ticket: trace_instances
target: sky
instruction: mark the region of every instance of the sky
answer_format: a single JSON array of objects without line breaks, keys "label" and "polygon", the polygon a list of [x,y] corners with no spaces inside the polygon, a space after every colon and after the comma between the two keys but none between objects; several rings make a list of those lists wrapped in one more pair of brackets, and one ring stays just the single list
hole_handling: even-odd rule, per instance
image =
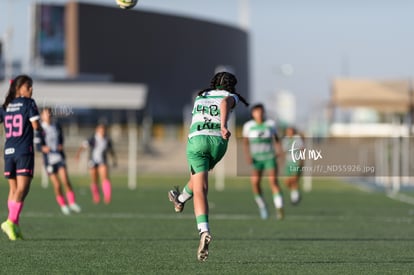
[{"label": "sky", "polygon": [[[414,1],[410,0],[210,0],[206,1],[192,0],[140,0],[135,9],[181,15],[240,27],[240,2],[247,2],[249,7],[248,17],[250,78],[250,102],[267,102],[281,91],[288,91],[296,97],[296,123],[303,125],[311,118],[317,118],[330,99],[330,91],[332,80],[336,77],[347,77],[381,79],[411,79],[414,71],[414,60],[413,56],[414,44]],[[25,59],[28,55],[27,44],[29,43],[28,28],[30,27],[28,5],[35,0],[0,0],[0,36],[4,36],[7,26],[13,26],[13,57]],[[116,0],[85,0],[81,2],[90,2],[114,6]],[[42,2],[64,3],[68,1],[62,0],[50,0]]]}]

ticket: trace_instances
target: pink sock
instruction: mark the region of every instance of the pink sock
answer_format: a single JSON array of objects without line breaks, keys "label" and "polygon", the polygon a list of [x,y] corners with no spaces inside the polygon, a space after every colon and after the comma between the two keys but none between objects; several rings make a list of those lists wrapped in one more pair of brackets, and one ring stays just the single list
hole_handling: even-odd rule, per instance
[{"label": "pink sock", "polygon": [[94,204],[95,203],[99,203],[100,201],[100,197],[98,185],[96,183],[92,183],[90,187],[91,187],[91,190]]},{"label": "pink sock", "polygon": [[64,197],[65,196],[59,195],[57,197],[56,195],[56,200],[59,206],[65,206],[66,204]]},{"label": "pink sock", "polygon": [[109,204],[111,200],[111,182],[108,180],[104,180],[102,184],[103,193],[104,195],[104,199],[105,203]]},{"label": "pink sock", "polygon": [[19,217],[23,207],[23,202],[16,202],[8,200],[8,206],[9,212],[8,219],[15,224],[18,224],[19,222]]},{"label": "pink sock", "polygon": [[71,205],[75,203],[75,195],[73,191],[69,191],[66,193],[66,197],[68,201],[69,205]]}]

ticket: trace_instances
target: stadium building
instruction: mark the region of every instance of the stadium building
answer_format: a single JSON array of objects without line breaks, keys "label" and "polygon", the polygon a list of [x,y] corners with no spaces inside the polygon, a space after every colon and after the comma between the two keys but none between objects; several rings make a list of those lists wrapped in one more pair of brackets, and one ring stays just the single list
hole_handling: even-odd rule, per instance
[{"label": "stadium building", "polygon": [[[70,2],[65,5],[37,4],[35,10],[32,63],[35,75],[46,80],[73,81],[102,81],[110,83],[139,83],[147,86],[146,103],[144,111],[156,122],[169,123],[182,122],[184,107],[192,102],[195,91],[208,87],[210,79],[217,68],[224,67],[235,72],[239,80],[238,91],[248,98],[248,34],[239,28],[196,19],[138,10],[123,10],[115,7],[74,2]],[[118,97],[117,90],[113,90],[114,97]],[[123,118],[123,114],[117,114],[116,118]],[[103,114],[94,110],[93,114]]]},{"label": "stadium building", "polygon": [[[91,135],[97,122],[104,120],[110,124],[110,135],[114,139],[120,162],[117,171],[128,174],[128,183],[132,188],[136,183],[137,170],[150,172],[154,169],[177,172],[187,171],[183,144],[193,99],[197,91],[208,87],[211,78],[216,71],[225,69],[234,72],[238,78],[237,90],[248,99],[249,86],[248,57],[248,33],[241,28],[192,18],[145,11],[138,9],[124,11],[116,6],[107,6],[71,1],[65,4],[37,3],[32,7],[30,61],[20,70],[12,69],[13,75],[22,72],[28,73],[35,78],[34,97],[40,107],[50,106],[64,127],[66,149],[72,155],[83,139]],[[78,163],[69,163],[70,173],[86,173],[87,166],[85,157]],[[156,147],[157,154],[137,154],[141,151],[151,152],[153,142],[162,143],[162,147]],[[240,119],[248,115],[248,108],[238,108],[236,116]],[[5,78],[10,77],[10,68],[0,68],[0,79],[6,73]],[[235,170],[227,167],[225,171]],[[158,157],[162,153],[162,160]]]}]

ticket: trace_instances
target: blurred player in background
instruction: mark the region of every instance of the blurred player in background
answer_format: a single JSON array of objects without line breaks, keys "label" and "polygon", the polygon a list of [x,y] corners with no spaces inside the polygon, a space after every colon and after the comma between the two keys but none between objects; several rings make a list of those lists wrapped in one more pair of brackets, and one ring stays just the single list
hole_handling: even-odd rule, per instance
[{"label": "blurred player in background", "polygon": [[33,144],[34,136],[41,144],[45,144],[43,135],[39,119],[39,113],[35,101],[31,99],[33,91],[33,81],[28,75],[19,75],[11,81],[8,93],[6,97],[0,112],[0,122],[3,122],[5,135],[4,156],[4,174],[7,179],[9,184],[8,205],[8,217],[6,221],[1,224],[1,228],[10,240],[24,239],[19,225],[19,219],[25,199],[29,192],[31,182],[34,170],[34,151]]},{"label": "blurred player in background", "polygon": [[265,118],[265,110],[263,104],[256,104],[251,109],[252,120],[247,121],[243,126],[243,146],[245,155],[248,163],[252,165],[251,184],[255,201],[259,209],[261,218],[266,220],[268,217],[268,212],[261,186],[261,182],[264,171],[267,171],[270,186],[273,196],[273,202],[276,209],[276,219],[283,219],[284,215],[283,206],[283,199],[281,189],[278,182],[278,176],[277,153],[282,153],[282,150],[277,133],[275,122],[272,120]]},{"label": "blurred player in background", "polygon": [[282,146],[285,153],[284,155],[285,167],[284,171],[285,183],[290,191],[290,200],[293,205],[297,205],[301,199],[299,184],[300,177],[302,173],[303,160],[294,160],[292,157],[292,149],[299,151],[304,149],[304,145],[303,138],[299,135],[294,127],[290,126],[285,129],[285,135],[282,141]]},{"label": "blurred player in background", "polygon": [[189,133],[186,152],[190,173],[190,179],[181,194],[177,188],[168,192],[169,200],[173,203],[176,212],[182,212],[184,207],[185,202],[194,197],[194,212],[200,237],[200,241],[197,253],[197,259],[204,262],[208,257],[208,248],[212,238],[210,232],[208,215],[209,209],[207,197],[208,189],[208,171],[212,169],[223,157],[227,149],[228,141],[231,135],[227,125],[230,113],[236,106],[239,100],[247,106],[249,105],[241,95],[237,93],[235,87],[237,80],[233,74],[226,72],[219,72],[211,80],[210,87],[199,92],[195,100],[192,115],[192,120]]},{"label": "blurred player in background", "polygon": [[[65,215],[69,215],[71,210],[72,211],[78,214],[81,210],[75,199],[75,194],[69,179],[66,164],[63,143],[64,142],[62,129],[59,123],[53,120],[52,115],[52,108],[44,108],[41,113],[42,127],[45,135],[44,139],[46,144],[43,146],[38,146],[38,150],[42,151],[43,154],[44,166],[49,177],[53,185],[56,200],[61,209],[62,213]],[[62,187],[62,183],[65,188],[67,203],[63,194]]]},{"label": "blurred player in background", "polygon": [[105,204],[109,204],[111,202],[112,190],[111,182],[109,178],[108,163],[107,157],[108,153],[111,155],[112,161],[114,168],[117,164],[116,157],[111,138],[107,136],[107,129],[105,123],[101,123],[96,126],[95,133],[93,136],[83,142],[78,151],[76,157],[78,159],[82,151],[89,148],[89,157],[88,166],[90,171],[91,181],[91,189],[93,202],[97,204],[100,202],[100,193],[98,185],[98,180],[100,179]]}]

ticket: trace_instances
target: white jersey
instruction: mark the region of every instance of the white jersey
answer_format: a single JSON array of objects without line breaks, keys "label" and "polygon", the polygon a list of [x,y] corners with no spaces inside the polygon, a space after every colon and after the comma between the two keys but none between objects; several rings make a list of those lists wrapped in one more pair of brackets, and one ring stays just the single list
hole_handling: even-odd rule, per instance
[{"label": "white jersey", "polygon": [[53,165],[60,162],[64,160],[62,153],[58,150],[58,146],[63,143],[62,129],[61,128],[58,124],[54,123],[48,124],[44,122],[43,121],[41,125],[45,135],[45,145],[49,147],[50,151],[47,155],[47,164],[49,164]]},{"label": "white jersey", "polygon": [[249,145],[250,153],[253,158],[257,160],[264,160],[271,159],[275,157],[274,141],[277,135],[276,124],[273,120],[267,120],[260,124],[259,124],[254,120],[250,120],[243,125],[243,137],[249,139]]},{"label": "white jersey", "polygon": [[287,162],[293,162],[292,155],[292,150],[302,150],[304,147],[304,143],[302,137],[298,135],[293,135],[295,136],[288,137],[284,137],[282,141],[282,144],[283,150],[285,153],[285,158]]},{"label": "white jersey", "polygon": [[196,97],[192,113],[192,120],[189,133],[189,138],[198,135],[204,135],[221,136],[221,122],[220,105],[223,99],[229,96],[233,96],[235,100],[235,106],[239,100],[238,96],[224,90],[212,90],[205,92],[201,95]]},{"label": "white jersey", "polygon": [[107,160],[107,154],[108,152],[113,150],[112,145],[112,141],[108,136],[102,137],[96,134],[94,136],[85,141],[84,140],[83,146],[90,149],[90,159],[93,163],[98,164],[106,164]]}]

